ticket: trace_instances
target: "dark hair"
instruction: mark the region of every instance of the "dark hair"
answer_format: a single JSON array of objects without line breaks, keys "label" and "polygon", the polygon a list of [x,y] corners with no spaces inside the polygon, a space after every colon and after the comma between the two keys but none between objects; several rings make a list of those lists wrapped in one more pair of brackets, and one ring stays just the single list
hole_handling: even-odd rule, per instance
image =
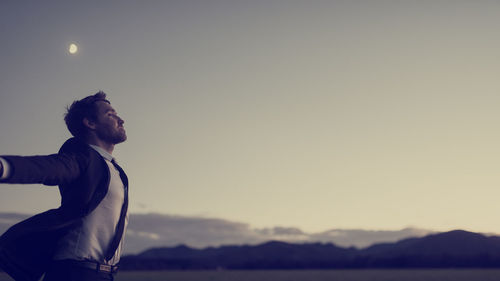
[{"label": "dark hair", "polygon": [[67,109],[64,119],[68,129],[73,136],[80,138],[85,138],[87,134],[87,127],[83,123],[83,119],[86,118],[92,121],[97,121],[97,111],[98,109],[96,105],[96,101],[104,101],[110,103],[106,98],[106,94],[102,91],[100,91],[95,94],[73,102]]}]

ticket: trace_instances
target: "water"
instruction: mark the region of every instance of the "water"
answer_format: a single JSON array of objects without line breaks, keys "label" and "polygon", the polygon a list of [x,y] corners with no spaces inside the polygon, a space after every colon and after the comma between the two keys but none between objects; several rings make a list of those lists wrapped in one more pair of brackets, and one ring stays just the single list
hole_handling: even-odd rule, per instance
[{"label": "water", "polygon": [[[120,272],[116,277],[115,281],[236,281],[342,281],[496,281],[500,280],[500,269],[441,269],[425,270],[418,269],[414,270],[280,270],[264,271],[260,270],[252,271],[144,271]],[[4,273],[0,272],[0,281],[11,281],[13,280]]]},{"label": "water", "polygon": [[500,269],[486,270],[477,269],[477,270],[440,269],[438,270],[294,270],[272,271],[186,271],[177,272],[175,271],[151,272],[120,272],[117,276],[116,281],[215,281],[318,281],[496,281],[500,280]]}]

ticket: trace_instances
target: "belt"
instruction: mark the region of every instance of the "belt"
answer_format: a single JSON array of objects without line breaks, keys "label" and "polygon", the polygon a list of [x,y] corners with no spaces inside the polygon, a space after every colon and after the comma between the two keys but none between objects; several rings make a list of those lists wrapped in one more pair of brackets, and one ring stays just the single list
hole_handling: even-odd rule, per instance
[{"label": "belt", "polygon": [[108,265],[90,261],[66,260],[60,260],[62,261],[57,261],[53,264],[61,266],[70,265],[72,265],[78,267],[96,270],[97,272],[108,273],[112,274],[117,272],[118,270],[118,266],[116,265]]}]

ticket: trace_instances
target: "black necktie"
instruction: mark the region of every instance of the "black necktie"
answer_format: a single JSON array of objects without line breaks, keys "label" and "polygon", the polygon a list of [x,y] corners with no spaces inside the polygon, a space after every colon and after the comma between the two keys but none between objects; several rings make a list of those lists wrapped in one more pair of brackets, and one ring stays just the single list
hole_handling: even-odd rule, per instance
[{"label": "black necktie", "polygon": [[121,211],[120,217],[115,231],[115,235],[112,241],[109,246],[108,250],[105,257],[106,261],[108,261],[112,259],[119,245],[123,235],[125,227],[125,222],[128,206],[128,179],[125,173],[117,163],[116,163],[114,159],[111,162],[116,168],[119,172],[120,176],[124,186],[124,202]]}]

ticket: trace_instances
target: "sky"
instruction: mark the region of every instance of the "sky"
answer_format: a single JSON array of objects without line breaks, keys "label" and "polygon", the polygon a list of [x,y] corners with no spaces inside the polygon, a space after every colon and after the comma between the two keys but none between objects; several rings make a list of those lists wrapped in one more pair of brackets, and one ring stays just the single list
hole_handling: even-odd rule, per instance
[{"label": "sky", "polygon": [[[124,121],[129,139],[116,147],[114,154],[130,179],[130,212],[137,214],[153,213],[237,221],[259,228],[279,226],[294,227],[310,232],[338,229],[396,230],[411,226],[435,230],[467,229],[471,231],[500,233],[500,140],[499,27],[500,2],[494,1],[372,1],[301,1],[291,0],[101,1],[1,1],[0,9],[0,155],[39,155],[55,153],[69,136],[63,121],[65,107],[75,101],[102,89]],[[34,213],[57,207],[60,199],[57,188],[37,185],[2,185],[0,189],[0,212]],[[71,43],[80,48],[75,55],[68,52]]]}]

